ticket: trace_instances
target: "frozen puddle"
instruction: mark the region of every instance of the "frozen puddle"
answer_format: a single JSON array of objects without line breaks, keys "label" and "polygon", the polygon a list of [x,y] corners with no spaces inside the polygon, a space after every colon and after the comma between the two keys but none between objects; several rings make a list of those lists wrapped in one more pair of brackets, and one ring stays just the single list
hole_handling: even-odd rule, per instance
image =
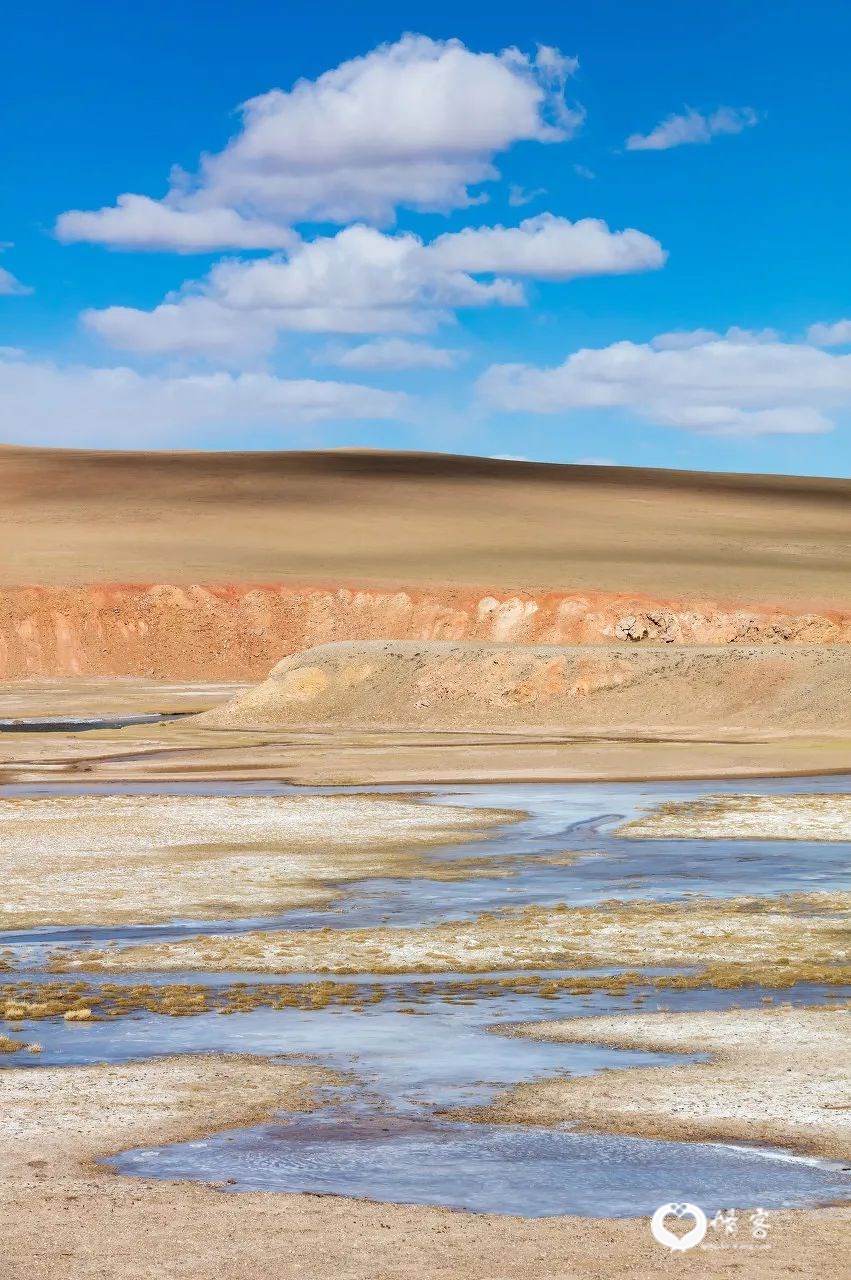
[{"label": "frozen puddle", "polygon": [[849,1196],[851,1181],[837,1169],[791,1159],[781,1163],[767,1158],[758,1150],[714,1144],[687,1144],[622,1137],[587,1135],[539,1128],[418,1121],[393,1117],[356,1118],[296,1116],[290,1125],[270,1125],[165,1148],[132,1151],[114,1162],[121,1172],[172,1179],[200,1179],[227,1183],[227,1189],[320,1193],[529,1217],[572,1214],[593,1217],[624,1217],[650,1214],[666,1201],[690,1201],[713,1213],[719,1207],[798,1207]]},{"label": "frozen puddle", "polygon": [[[423,856],[437,865],[470,858],[503,875],[477,875],[474,868],[467,879],[377,878],[341,884],[339,897],[325,907],[290,910],[276,916],[113,927],[46,928],[0,933],[0,945],[21,948],[28,964],[38,963],[40,945],[166,941],[201,933],[219,936],[256,929],[352,928],[385,925],[425,926],[525,905],[591,905],[607,899],[672,901],[694,895],[722,897],[828,891],[847,885],[851,845],[837,842],[627,839],[612,834],[624,822],[662,802],[736,790],[757,794],[849,791],[851,780],[840,775],[814,779],[753,779],[735,786],[728,781],[667,783],[468,785],[436,789],[423,801],[524,810],[527,818],[489,832],[486,839],[426,850]],[[367,790],[384,794],[405,793],[408,787],[320,788],[263,782],[230,783],[41,784],[0,787],[0,798],[74,794],[275,795],[339,794]]]}]

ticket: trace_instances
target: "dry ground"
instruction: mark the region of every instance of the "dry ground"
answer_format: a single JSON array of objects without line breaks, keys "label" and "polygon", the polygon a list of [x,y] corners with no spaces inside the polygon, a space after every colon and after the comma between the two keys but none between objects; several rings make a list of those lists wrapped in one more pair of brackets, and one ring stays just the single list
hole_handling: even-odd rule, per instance
[{"label": "dry ground", "polygon": [[488,459],[374,452],[254,453],[108,453],[4,447],[0,454],[0,583],[12,584],[262,582],[292,580],[305,582],[482,583],[494,586],[630,591],[740,601],[848,606],[850,481],[520,463]]},{"label": "dry ground", "polygon": [[510,811],[417,803],[413,798],[363,795],[303,796],[154,796],[85,796],[0,799],[0,879],[4,887],[0,929],[20,929],[48,925],[109,925],[273,914],[298,906],[320,906],[338,895],[341,882],[388,875],[468,876],[469,866],[430,866],[421,853],[429,847],[478,839],[489,828],[521,816]]},{"label": "dry ground", "polygon": [[776,966],[830,966],[847,959],[849,943],[848,914],[851,894],[815,894],[773,898],[696,899],[686,902],[611,902],[592,907],[530,908],[502,915],[484,915],[472,921],[443,923],[432,927],[293,930],[190,938],[171,943],[155,943],[64,954],[54,962],[61,971],[77,968],[111,971],[196,970],[283,973],[310,972],[336,973],[479,972],[508,969],[596,967],[614,965],[625,967],[683,965],[750,966],[753,975]]},{"label": "dry ground", "polygon": [[761,1280],[807,1275],[829,1277],[840,1274],[851,1216],[845,1209],[773,1214],[772,1248],[764,1253],[704,1252],[697,1249],[674,1260],[651,1240],[647,1220],[519,1219],[349,1200],[325,1196],[249,1193],[230,1195],[201,1185],[109,1176],[88,1162],[94,1156],[134,1145],[152,1145],[197,1136],[216,1128],[257,1122],[281,1107],[296,1111],[310,1106],[312,1090],[328,1079],[326,1073],[267,1060],[205,1057],[120,1066],[8,1071],[1,1074],[4,1122],[0,1135],[0,1213],[4,1273],[21,1280],[235,1280],[407,1280],[414,1275],[443,1280],[586,1280],[643,1280],[676,1274],[696,1277],[743,1274]]},{"label": "dry ground", "polygon": [[[217,731],[188,718],[163,724],[83,733],[0,733],[0,783],[250,780],[268,778],[304,784],[400,784],[418,786],[460,782],[633,780],[772,776],[851,771],[851,726],[843,732],[734,731],[715,725],[694,729],[668,727],[664,730],[581,730],[526,733],[483,733],[412,730],[389,732],[353,730]],[[233,690],[211,685],[178,686],[154,680],[61,680],[0,683],[0,716],[100,716],[205,709],[225,700]]]},{"label": "dry ground", "polygon": [[659,646],[532,645],[425,640],[357,641],[318,645],[283,659],[263,682],[198,717],[195,724],[219,729],[260,730],[288,726],[405,730],[556,732],[584,731],[646,734],[684,731],[710,733],[842,733],[848,730],[848,707],[851,703],[851,645]]},{"label": "dry ground", "polygon": [[851,1158],[851,1018],[846,1010],[786,1009],[616,1015],[527,1024],[514,1029],[516,1035],[561,1042],[602,1043],[617,1047],[667,1052],[711,1054],[710,1062],[677,1066],[605,1071],[593,1076],[520,1083],[492,1105],[464,1115],[489,1122],[554,1125],[567,1122],[587,1131],[601,1131],[681,1141],[759,1141],[845,1161]]},{"label": "dry ground", "polygon": [[619,828],[617,835],[635,838],[664,839],[713,839],[834,841],[851,842],[851,795],[840,794],[768,796],[737,794],[705,797],[694,801],[669,803],[656,807],[649,813]]}]

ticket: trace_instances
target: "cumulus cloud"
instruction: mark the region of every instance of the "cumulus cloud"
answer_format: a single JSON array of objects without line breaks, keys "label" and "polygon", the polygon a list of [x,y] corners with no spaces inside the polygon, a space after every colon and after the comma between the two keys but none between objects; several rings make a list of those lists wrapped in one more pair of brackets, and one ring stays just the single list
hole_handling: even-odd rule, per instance
[{"label": "cumulus cloud", "polygon": [[758,113],[749,107],[740,109],[721,107],[707,116],[689,107],[683,114],[672,114],[658,124],[646,135],[636,133],[629,136],[626,141],[626,149],[636,151],[660,151],[687,144],[707,144],[716,136],[737,134],[757,124],[759,120]]},{"label": "cumulus cloud", "polygon": [[172,248],[185,251],[232,247],[281,247],[285,227],[305,220],[343,223],[357,219],[389,224],[398,207],[443,211],[469,205],[479,199],[469,188],[499,177],[493,159],[518,141],[559,142],[572,135],[582,118],[565,104],[565,86],[577,63],[549,47],[540,47],[533,58],[511,48],[499,54],[471,52],[458,40],[440,41],[408,34],[399,41],[349,61],[313,80],[300,80],[289,90],[274,89],[241,105],[242,128],[221,152],[204,156],[194,177],[177,171],[163,200],[125,193],[114,206],[94,211],[69,211],[59,218],[56,230],[61,239],[94,241],[124,248]]},{"label": "cumulus cloud", "polygon": [[649,342],[654,350],[684,350],[724,339],[741,344],[776,342],[779,338],[777,331],[769,328],[761,330],[746,330],[733,325],[724,335],[713,330],[703,329],[688,331],[671,331],[656,336]]},{"label": "cumulus cloud", "polygon": [[510,276],[527,276],[545,280],[565,280],[582,276],[625,273],[656,269],[664,264],[666,253],[655,239],[635,229],[613,232],[600,220],[588,218],[574,223],[547,212],[511,228],[500,226],[467,229],[438,237],[430,247],[430,257],[442,266],[472,273],[503,273]]},{"label": "cumulus cloud", "polygon": [[331,236],[300,243],[288,254],[247,261],[231,260],[216,264],[204,280],[187,286],[150,312],[118,306],[84,313],[85,324],[117,348],[148,353],[193,354],[240,361],[270,351],[281,331],[363,334],[424,333],[453,318],[456,310],[494,305],[521,306],[527,301],[522,284],[515,276],[564,281],[577,276],[646,270],[661,266],[666,256],[658,242],[638,231],[611,232],[605,224],[591,219],[576,223],[544,214],[512,228],[483,228],[444,235],[428,244],[412,233],[391,235],[358,223]]},{"label": "cumulus cloud", "polygon": [[851,344],[851,319],[843,319],[833,323],[817,323],[810,326],[807,332],[807,341],[814,346],[827,347]]},{"label": "cumulus cloud", "polygon": [[141,195],[123,194],[118,197],[116,206],[90,212],[74,210],[61,214],[56,225],[56,236],[64,242],[84,241],[140,250],[176,251],[185,253],[214,251],[223,247],[248,249],[289,247],[296,238],[290,229],[258,218],[244,217],[234,209],[218,207],[202,208],[182,208]]},{"label": "cumulus cloud", "polygon": [[390,338],[364,343],[341,352],[329,353],[326,357],[329,361],[342,367],[363,370],[397,370],[421,368],[446,369],[454,367],[467,354],[457,349],[436,347],[425,343],[396,338]]},{"label": "cumulus cloud", "polygon": [[581,409],[624,409],[644,420],[716,437],[819,433],[832,429],[834,413],[851,408],[851,356],[836,356],[801,343],[790,343],[733,330],[724,336],[699,331],[693,342],[637,344],[625,340],[601,349],[582,349],[570,355],[560,366],[544,370],[521,364],[491,366],[478,382],[479,394],[487,403],[504,410],[549,414]]},{"label": "cumulus cloud", "polygon": [[222,371],[199,376],[145,375],[128,368],[63,367],[54,363],[13,357],[0,360],[0,412],[7,441],[21,443],[127,447],[174,446],[216,428],[280,428],[282,442],[303,438],[298,433],[310,425],[328,420],[393,418],[405,410],[405,396],[355,384],[308,379],[287,380],[263,373],[233,375]]}]

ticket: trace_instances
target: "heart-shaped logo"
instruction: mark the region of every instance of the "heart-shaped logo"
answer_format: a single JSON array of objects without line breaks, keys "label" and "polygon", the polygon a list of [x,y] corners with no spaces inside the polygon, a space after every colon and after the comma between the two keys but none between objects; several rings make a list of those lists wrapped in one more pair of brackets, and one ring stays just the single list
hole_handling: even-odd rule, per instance
[{"label": "heart-shaped logo", "polygon": [[[698,1244],[704,1238],[707,1228],[707,1218],[703,1211],[696,1205],[686,1202],[672,1202],[660,1206],[653,1215],[651,1222],[651,1231],[656,1241],[673,1251],[684,1252]],[[678,1219],[693,1218],[696,1225],[680,1237],[666,1227],[665,1220],[670,1214]]]}]

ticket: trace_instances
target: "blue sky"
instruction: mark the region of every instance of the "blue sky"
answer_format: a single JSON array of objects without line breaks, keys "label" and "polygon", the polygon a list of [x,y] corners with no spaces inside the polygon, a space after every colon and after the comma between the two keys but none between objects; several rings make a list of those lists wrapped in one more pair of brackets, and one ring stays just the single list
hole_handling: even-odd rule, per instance
[{"label": "blue sky", "polygon": [[848,475],[851,380],[851,261],[848,252],[851,9],[827,0],[726,0],[706,7],[664,2],[512,5],[407,4],[403,24],[390,4],[282,6],[246,0],[133,8],[93,1],[74,10],[53,1],[14,9],[5,24],[9,58],[0,92],[6,127],[6,174],[0,208],[0,407],[5,441],[101,447],[288,448],[351,445],[445,450],[561,461],[604,459],[622,464]]}]

